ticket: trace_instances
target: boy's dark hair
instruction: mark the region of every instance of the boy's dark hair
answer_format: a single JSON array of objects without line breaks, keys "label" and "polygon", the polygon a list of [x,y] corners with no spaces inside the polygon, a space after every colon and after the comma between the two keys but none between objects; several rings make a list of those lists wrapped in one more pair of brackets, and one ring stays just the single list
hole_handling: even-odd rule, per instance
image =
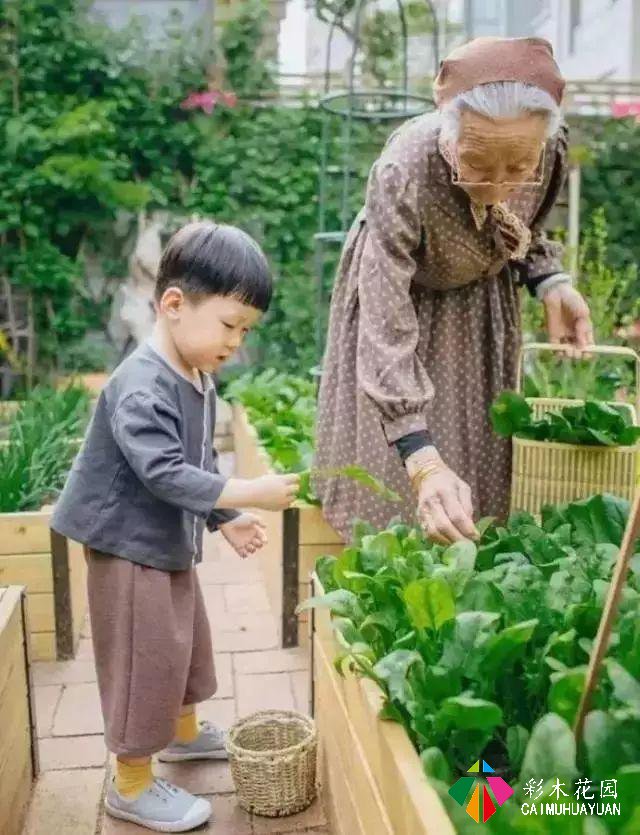
[{"label": "boy's dark hair", "polygon": [[163,253],[158,270],[155,292],[156,299],[160,300],[167,287],[178,287],[191,297],[203,297],[211,295],[233,296],[243,302],[264,312],[268,309],[272,295],[272,279],[266,258],[259,246],[248,234],[233,226],[216,224],[210,221],[201,221],[188,224],[177,231],[170,239]]}]

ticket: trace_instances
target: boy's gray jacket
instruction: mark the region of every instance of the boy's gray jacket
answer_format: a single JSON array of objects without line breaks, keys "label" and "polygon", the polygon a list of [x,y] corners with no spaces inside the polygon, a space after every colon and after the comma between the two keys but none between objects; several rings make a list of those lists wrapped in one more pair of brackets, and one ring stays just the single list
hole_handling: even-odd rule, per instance
[{"label": "boy's gray jacket", "polygon": [[140,564],[167,571],[188,569],[202,558],[202,536],[205,523],[210,530],[237,516],[236,511],[212,510],[227,480],[217,469],[217,456],[212,444],[216,401],[215,390],[208,380],[203,393],[175,370],[149,344],[143,344],[118,367],[101,393],[85,439],[54,509],[52,524],[54,530],[96,550],[116,555]]}]

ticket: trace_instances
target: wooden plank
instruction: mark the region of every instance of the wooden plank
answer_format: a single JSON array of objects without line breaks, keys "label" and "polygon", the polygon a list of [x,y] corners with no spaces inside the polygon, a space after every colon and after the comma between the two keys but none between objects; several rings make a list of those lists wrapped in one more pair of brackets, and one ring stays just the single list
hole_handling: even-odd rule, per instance
[{"label": "wooden plank", "polygon": [[301,507],[300,542],[301,545],[328,545],[335,544],[344,546],[343,540],[340,536],[323,517],[321,509],[318,507],[305,505]]},{"label": "wooden plank", "polygon": [[3,790],[0,794],[0,831],[5,835],[21,835],[28,811],[29,802],[33,787],[33,777],[30,760],[27,755],[22,763],[18,761],[14,762],[15,771],[13,776],[15,788],[13,792],[5,789],[3,784]]},{"label": "wooden plank", "polygon": [[329,717],[331,716],[331,704],[326,704],[327,697],[323,691],[317,698],[317,722],[319,741],[319,769],[323,800],[327,809],[331,830],[336,835],[367,835],[363,831],[356,804],[351,791],[349,775],[345,773],[339,758],[335,755]]},{"label": "wooden plank", "polygon": [[3,590],[0,600],[0,717],[0,787],[0,832],[7,835],[17,835],[21,832],[32,784],[32,760],[29,697],[25,664],[22,604],[22,590],[19,586]]},{"label": "wooden plank", "polygon": [[55,632],[39,633],[31,632],[29,636],[31,651],[31,656],[34,661],[49,661],[56,660],[56,639]]},{"label": "wooden plank", "polygon": [[72,658],[74,653],[71,597],[69,559],[69,540],[64,536],[52,530],[51,535],[51,544],[54,590],[56,646],[57,659],[62,660]]},{"label": "wooden plank", "polygon": [[0,700],[8,685],[7,683],[13,674],[15,666],[22,661],[22,648],[23,640],[20,604],[19,599],[5,623],[4,627],[0,628]]},{"label": "wooden plank", "polygon": [[[0,825],[3,835],[21,835],[28,813],[30,797],[33,790],[33,777],[28,759],[22,765],[22,770],[16,772],[16,789],[12,795],[8,793],[7,800],[8,815],[5,822],[3,818],[3,812],[0,807]],[[17,769],[19,764],[15,763]]]},{"label": "wooden plank", "polygon": [[55,614],[54,597],[53,593],[36,593],[27,595],[29,611],[29,621],[31,633],[44,633],[55,632]]},{"label": "wooden plank", "polygon": [[0,584],[13,585],[24,585],[29,592],[53,592],[53,580],[50,554],[17,554],[0,556]]},{"label": "wooden plank", "polygon": [[39,747],[36,716],[35,690],[33,676],[28,607],[26,595],[22,589],[21,598],[21,607],[24,661],[27,684],[30,731],[32,776],[35,780],[40,772]]},{"label": "wooden plank", "polygon": [[16,753],[17,749],[25,748],[29,759],[31,759],[28,699],[26,689],[26,680],[23,669],[19,663],[14,663],[11,672],[0,697],[0,704],[2,711],[3,732],[0,736],[0,786],[4,786],[5,781],[2,775],[13,771],[12,755]]},{"label": "wooden plank", "polygon": [[71,594],[73,649],[74,654],[79,641],[82,628],[85,621],[88,606],[87,587],[87,567],[83,545],[68,539],[69,555],[69,563]]},{"label": "wooden plank", "polygon": [[22,627],[20,606],[21,606],[22,587],[18,586],[12,586],[7,588],[2,588],[2,595],[0,598],[0,661],[8,654],[10,650],[21,638]]},{"label": "wooden plank", "polygon": [[350,786],[354,800],[358,818],[356,831],[361,832],[365,835],[395,835],[377,785],[368,763],[360,740],[352,724],[348,708],[341,691],[336,686],[335,675],[331,661],[320,646],[318,653],[316,668],[318,672],[318,698],[323,718],[319,724],[322,728],[328,755],[332,759],[330,766],[331,791],[334,787],[333,759],[337,760]]},{"label": "wooden plank", "polygon": [[51,511],[35,511],[20,513],[6,513],[0,514],[0,555],[28,554],[45,554],[50,553],[50,525]]},{"label": "wooden plank", "polygon": [[[357,751],[357,755],[343,748],[342,757],[346,759],[349,778],[358,789],[356,796],[358,808],[364,803],[372,805],[371,794],[379,798],[393,835],[455,835],[455,831],[437,793],[430,785],[423,772],[418,755],[401,725],[380,720],[378,715],[383,702],[382,692],[369,680],[356,678],[348,672],[344,680],[337,675],[332,664],[337,648],[327,611],[315,612],[314,655],[314,685],[316,692],[316,719],[320,727],[329,726],[329,732],[341,724],[342,705],[349,724],[338,734],[337,745],[349,745]],[[337,754],[329,741],[328,757]],[[327,709],[327,700],[331,701],[329,716],[322,715]],[[363,772],[368,772],[372,779],[363,778]],[[330,781],[332,765],[330,761],[328,771]],[[329,794],[336,789],[330,782]],[[375,783],[375,792],[371,787],[371,779]]]},{"label": "wooden plank", "polygon": [[296,613],[296,609],[299,599],[298,579],[299,537],[299,511],[295,508],[291,508],[283,512],[282,567],[282,577],[281,644],[286,648],[297,646],[298,642],[298,617]]}]

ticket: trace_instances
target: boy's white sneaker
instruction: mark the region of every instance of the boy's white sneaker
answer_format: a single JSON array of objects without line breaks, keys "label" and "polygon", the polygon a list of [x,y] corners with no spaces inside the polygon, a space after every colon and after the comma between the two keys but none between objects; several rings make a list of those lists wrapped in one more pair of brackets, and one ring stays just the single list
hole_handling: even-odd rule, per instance
[{"label": "boy's white sneaker", "polygon": [[196,739],[189,743],[172,742],[169,746],[158,754],[158,759],[163,762],[174,762],[207,759],[222,760],[228,758],[226,747],[226,734],[210,722],[205,721],[200,723],[200,731]]},{"label": "boy's white sneaker", "polygon": [[177,833],[189,831],[205,823],[212,815],[212,805],[205,799],[196,797],[189,793],[160,778],[156,778],[151,786],[134,799],[128,799],[119,794],[112,781],[105,800],[105,810],[112,817],[132,822],[157,832]]}]

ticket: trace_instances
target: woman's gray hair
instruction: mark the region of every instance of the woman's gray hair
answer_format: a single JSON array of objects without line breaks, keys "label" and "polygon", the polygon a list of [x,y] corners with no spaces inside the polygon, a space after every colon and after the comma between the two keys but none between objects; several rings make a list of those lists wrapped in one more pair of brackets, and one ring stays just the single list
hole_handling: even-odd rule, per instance
[{"label": "woman's gray hair", "polygon": [[557,132],[561,121],[560,108],[550,94],[538,87],[519,82],[505,81],[479,85],[465,92],[459,94],[441,108],[442,125],[441,132],[444,140],[454,144],[458,139],[461,113],[465,110],[470,110],[492,119],[505,119],[516,118],[529,113],[542,113],[548,116],[547,136],[552,136]]}]

